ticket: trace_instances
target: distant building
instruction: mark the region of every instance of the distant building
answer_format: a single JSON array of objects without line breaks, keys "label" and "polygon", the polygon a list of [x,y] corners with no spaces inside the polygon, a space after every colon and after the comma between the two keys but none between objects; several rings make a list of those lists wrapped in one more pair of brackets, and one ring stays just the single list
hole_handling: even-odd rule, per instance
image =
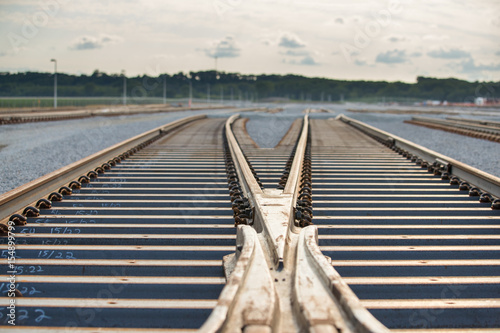
[{"label": "distant building", "polygon": [[486,104],[487,98],[481,97],[476,97],[475,100],[475,105],[482,106]]},{"label": "distant building", "polygon": [[498,98],[482,97],[476,97],[474,103],[477,106],[496,106],[500,104],[500,100]]}]

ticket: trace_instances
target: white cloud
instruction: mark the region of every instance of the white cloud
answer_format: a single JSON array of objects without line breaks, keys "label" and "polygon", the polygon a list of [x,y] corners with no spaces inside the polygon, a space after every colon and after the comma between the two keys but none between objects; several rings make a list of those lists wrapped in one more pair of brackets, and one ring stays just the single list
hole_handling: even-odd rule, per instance
[{"label": "white cloud", "polygon": [[463,50],[457,49],[444,49],[440,48],[440,49],[433,50],[427,53],[427,55],[433,58],[452,59],[468,58],[471,56],[469,52]]},{"label": "white cloud", "polygon": [[292,60],[282,59],[282,63],[293,65],[310,66],[314,66],[321,65],[310,55],[308,55],[299,60],[291,59]]},{"label": "white cloud", "polygon": [[205,54],[210,57],[215,58],[215,57],[222,58],[232,58],[240,56],[240,48],[236,44],[235,39],[231,36],[227,36],[223,39],[213,43],[212,47],[205,49]]},{"label": "white cloud", "polygon": [[78,50],[76,51],[86,50],[99,49],[105,46],[105,45],[115,43],[121,41],[121,37],[106,35],[101,35],[97,37],[89,36],[84,36],[80,37],[72,43],[72,44],[69,48],[72,50]]},{"label": "white cloud", "polygon": [[[299,37],[293,34],[289,33],[283,33],[279,39],[278,46],[286,48],[286,52],[280,52],[280,54],[290,57],[295,57],[290,59],[283,59],[283,62],[289,64],[307,66],[316,66],[320,64],[315,60],[314,55],[318,55],[319,53],[315,51],[311,51],[306,49],[306,43],[302,41]],[[296,57],[301,57],[300,60],[293,59]]]},{"label": "white cloud", "polygon": [[301,65],[305,65],[310,66],[318,65],[318,64],[313,57],[309,56],[306,56],[301,60],[299,64]]},{"label": "white cloud", "polygon": [[297,36],[293,34],[289,33],[285,33],[280,37],[279,42],[279,46],[287,48],[301,48],[306,46],[306,44]]},{"label": "white cloud", "polygon": [[470,58],[461,63],[460,65],[463,73],[476,73],[484,71],[500,71],[500,63],[496,63],[496,64],[492,63],[487,65],[484,64],[476,65],[474,59]]},{"label": "white cloud", "polygon": [[[212,1],[204,2],[194,1],[128,0],[120,2],[89,0],[70,3],[66,0],[55,0],[61,4],[59,11],[42,26],[35,25],[39,32],[27,39],[23,33],[26,22],[37,22],[34,17],[43,10],[43,4],[51,2],[30,0],[22,1],[4,0],[11,4],[4,7],[0,14],[3,33],[0,37],[0,51],[7,54],[0,57],[3,67],[16,69],[30,63],[30,70],[50,71],[52,64],[46,60],[57,57],[62,71],[72,73],[84,72],[91,73],[97,67],[106,73],[116,73],[125,68],[129,76],[147,73],[159,63],[168,73],[204,70],[214,67],[213,56],[230,56],[217,64],[221,70],[246,73],[259,73],[294,74],[349,79],[401,80],[409,82],[424,73],[430,76],[500,80],[500,72],[492,70],[500,60],[499,31],[498,0],[482,0],[480,4],[464,1],[399,1],[402,12],[392,14],[390,20],[383,25],[376,20],[379,12],[388,8],[388,1],[353,0],[348,2],[317,0],[310,2],[291,0],[245,2],[240,0],[222,1],[232,7],[222,18],[214,10]],[[447,52],[454,48],[470,52],[470,58],[431,58],[427,52],[438,52],[440,47]],[[367,33],[366,29],[371,21],[381,24],[380,33],[375,35],[373,29],[364,42],[355,36]],[[20,36],[23,42],[16,46],[16,56],[8,38],[9,32]],[[353,46],[349,64],[340,47],[341,43]],[[105,36],[122,36],[124,42],[116,45]],[[397,66],[398,70],[387,71],[389,64]],[[462,67],[478,74],[470,75],[464,72]],[[235,36],[228,40],[224,37],[229,35]],[[466,61],[472,58],[475,62]]]},{"label": "white cloud", "polygon": [[367,62],[365,60],[355,59],[354,62],[355,65],[359,66],[363,66],[367,65]]},{"label": "white cloud", "polygon": [[375,63],[371,62],[370,62],[364,58],[357,58],[353,61],[356,66],[361,66],[372,67],[372,68],[376,66]]},{"label": "white cloud", "polygon": [[386,53],[380,53],[376,56],[376,60],[375,61],[379,63],[394,64],[399,63],[403,63],[407,61],[405,51],[396,49],[395,50],[384,52]]},{"label": "white cloud", "polygon": [[310,55],[308,51],[306,50],[300,49],[302,50],[289,49],[291,50],[287,50],[284,54],[290,56],[299,56],[297,57],[304,56],[308,56]]}]

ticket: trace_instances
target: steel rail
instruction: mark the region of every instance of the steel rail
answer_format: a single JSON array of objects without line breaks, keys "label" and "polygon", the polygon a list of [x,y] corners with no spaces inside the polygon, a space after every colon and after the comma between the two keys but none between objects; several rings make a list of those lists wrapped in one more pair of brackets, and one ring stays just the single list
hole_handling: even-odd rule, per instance
[{"label": "steel rail", "polygon": [[404,139],[354,119],[348,117],[344,115],[340,115],[336,118],[365,133],[382,141],[393,147],[405,150],[411,154],[418,156],[432,165],[437,165],[442,169],[446,169],[450,174],[455,176],[478,187],[484,191],[500,198],[500,178],[487,173],[463,163]]},{"label": "steel rail", "polygon": [[145,106],[134,106],[120,107],[113,109],[94,109],[72,110],[55,110],[47,111],[41,110],[36,110],[29,112],[24,111],[18,112],[0,112],[0,125],[27,123],[32,122],[52,121],[76,119],[96,117],[106,117],[144,114],[150,114],[168,112],[191,111],[221,109],[232,109],[233,112],[241,112],[255,110],[255,108],[239,109],[233,109],[229,106],[194,106],[190,108],[186,107],[167,107],[155,105],[147,105]]},{"label": "steel rail", "polygon": [[39,199],[47,195],[52,191],[74,180],[106,162],[136,146],[165,134],[186,124],[199,119],[206,118],[206,115],[197,115],[184,118],[156,128],[119,143],[48,174],[10,191],[0,195],[0,221],[4,223],[10,215],[23,209],[27,206],[31,205]]},{"label": "steel rail", "polygon": [[455,117],[449,117],[445,118],[448,120],[455,121],[465,123],[471,124],[470,123],[488,126],[500,127],[500,121],[486,120],[480,120],[463,118]]},{"label": "steel rail", "polygon": [[256,195],[262,195],[263,191],[253,175],[250,168],[238,143],[233,133],[231,126],[236,119],[240,117],[240,114],[235,114],[227,120],[225,125],[227,138],[232,155],[235,160],[238,174],[246,192],[249,196]]},{"label": "steel rail", "polygon": [[77,110],[73,111],[48,112],[32,113],[20,113],[4,114],[0,114],[0,125],[7,124],[14,124],[32,122],[50,121],[59,120],[79,119],[83,118],[87,118],[92,116],[92,111],[88,110]]},{"label": "steel rail", "polygon": [[236,242],[236,253],[224,257],[224,264],[228,278],[226,285],[222,291],[216,306],[208,319],[200,329],[199,332],[207,333],[227,331],[237,332],[243,329],[247,332],[274,332],[279,324],[279,313],[280,309],[275,288],[270,274],[265,255],[255,230],[251,226],[239,225]]},{"label": "steel rail", "polygon": [[464,123],[458,122],[444,121],[440,121],[416,119],[406,120],[403,122],[413,125],[425,127],[436,130],[440,130],[453,133],[472,137],[487,140],[494,142],[500,142],[500,136],[499,134],[500,128],[496,127],[477,125],[472,125]]},{"label": "steel rail", "polygon": [[469,130],[497,135],[500,135],[500,128],[493,126],[489,126],[480,124],[466,123],[446,120],[434,118],[424,117],[412,117],[412,120],[417,122],[424,123],[429,123],[442,125],[450,127],[459,128]]},{"label": "steel rail", "polygon": [[304,118],[301,135],[298,142],[297,147],[289,177],[286,184],[283,194],[294,194],[294,203],[297,198],[301,168],[303,164],[304,156],[307,142],[309,122],[309,114],[305,114]]}]

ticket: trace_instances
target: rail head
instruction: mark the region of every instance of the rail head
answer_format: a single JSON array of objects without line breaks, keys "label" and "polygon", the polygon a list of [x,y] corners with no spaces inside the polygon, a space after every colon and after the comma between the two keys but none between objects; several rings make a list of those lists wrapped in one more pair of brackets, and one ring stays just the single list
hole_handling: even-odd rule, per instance
[{"label": "rail head", "polygon": [[275,288],[256,232],[251,226],[240,225],[237,232],[236,253],[226,262],[233,267],[227,270],[231,272],[221,293],[216,306],[207,320],[199,331],[205,333],[233,331],[238,332],[252,328],[261,331],[270,332],[278,325],[279,311],[279,305]]},{"label": "rail head", "polygon": [[244,187],[248,192],[249,195],[256,194],[262,194],[263,192],[260,186],[254,176],[249,166],[234,134],[232,130],[232,125],[236,119],[237,119],[241,116],[239,114],[235,114],[230,117],[226,122],[225,126],[226,132],[226,137],[228,141],[229,147],[234,160],[239,177],[240,181],[243,182]]},{"label": "rail head", "polygon": [[35,202],[41,198],[83,175],[106,162],[134,147],[186,124],[207,117],[203,114],[180,119],[138,135],[100,151],[30,182],[17,188],[5,193],[0,196],[0,221],[3,221],[12,214]]},{"label": "rail head", "polygon": [[452,175],[456,176],[462,180],[468,182],[497,197],[500,197],[500,178],[495,176],[439,153],[384,131],[354,119],[348,117],[344,115],[340,115],[336,118],[367,134],[377,138],[396,147],[407,151],[412,154],[417,156],[431,164],[437,163],[442,165],[445,164]]},{"label": "rail head", "polygon": [[301,135],[298,142],[297,147],[290,172],[290,176],[288,179],[283,193],[288,194],[295,194],[294,201],[296,201],[298,191],[300,176],[300,171],[302,167],[307,143],[309,124],[309,116],[307,113],[304,117]]}]

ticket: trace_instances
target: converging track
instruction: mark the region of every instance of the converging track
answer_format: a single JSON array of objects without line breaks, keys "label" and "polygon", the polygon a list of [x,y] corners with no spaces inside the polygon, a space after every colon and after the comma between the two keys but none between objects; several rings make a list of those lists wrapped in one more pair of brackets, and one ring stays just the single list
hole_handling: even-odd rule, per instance
[{"label": "converging track", "polygon": [[[0,291],[10,295],[0,299],[0,329],[26,331],[112,331],[289,332],[405,332],[419,330],[465,331],[469,329],[500,330],[500,179],[344,116],[326,120],[297,119],[275,149],[260,149],[245,131],[246,120],[233,116],[227,119],[196,116],[180,120],[140,135],[6,194],[0,197],[2,265]],[[15,327],[9,323],[9,303],[15,299]]]},{"label": "converging track", "polygon": [[[246,130],[246,121],[249,119],[237,119],[233,126],[234,132],[240,146],[245,154],[246,158],[253,168],[264,188],[277,188],[282,180],[284,169],[289,161],[288,169],[291,165],[291,161],[290,156],[297,142],[302,126],[302,121],[299,119],[294,121],[288,131],[278,144],[277,146],[271,149],[266,149],[260,148],[248,134]],[[285,181],[282,186],[286,183],[286,178]]]}]

